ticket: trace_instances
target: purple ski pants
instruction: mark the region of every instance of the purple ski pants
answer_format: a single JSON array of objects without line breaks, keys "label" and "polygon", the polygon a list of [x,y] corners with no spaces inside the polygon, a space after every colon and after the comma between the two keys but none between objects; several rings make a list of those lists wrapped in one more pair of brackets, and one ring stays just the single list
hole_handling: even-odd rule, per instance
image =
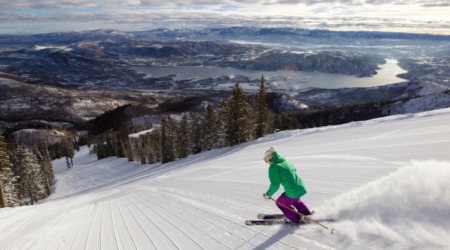
[{"label": "purple ski pants", "polygon": [[310,215],[310,211],[306,205],[299,199],[301,198],[290,198],[285,195],[285,193],[284,193],[277,199],[277,205],[278,207],[289,220],[295,223],[299,222],[300,218],[301,217],[297,214],[284,207],[279,204],[278,203],[280,203],[290,208],[294,207],[298,212],[303,214],[306,215]]}]

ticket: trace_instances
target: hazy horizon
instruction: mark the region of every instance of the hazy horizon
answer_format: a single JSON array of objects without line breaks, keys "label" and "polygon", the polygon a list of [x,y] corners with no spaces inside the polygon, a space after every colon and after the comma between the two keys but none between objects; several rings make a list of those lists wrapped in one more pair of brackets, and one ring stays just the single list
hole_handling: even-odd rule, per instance
[{"label": "hazy horizon", "polygon": [[229,0],[221,0],[215,1],[199,0],[162,2],[153,0],[133,1],[84,1],[18,0],[2,3],[0,19],[0,34],[35,34],[87,30],[106,29],[124,31],[140,31],[161,28],[176,29],[180,28],[202,29],[207,28],[244,27],[281,27],[315,29],[325,29],[337,31],[371,31],[417,33],[450,35],[450,3],[440,2],[430,3],[425,0],[314,0],[299,1],[291,0],[256,0],[248,1],[244,4]]}]

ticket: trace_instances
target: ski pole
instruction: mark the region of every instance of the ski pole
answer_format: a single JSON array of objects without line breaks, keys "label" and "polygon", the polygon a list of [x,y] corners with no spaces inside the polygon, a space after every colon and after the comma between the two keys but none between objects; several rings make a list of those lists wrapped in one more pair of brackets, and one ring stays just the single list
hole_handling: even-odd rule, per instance
[{"label": "ski pole", "polygon": [[325,226],[319,222],[313,219],[312,219],[305,215],[283,204],[270,197],[270,201],[271,200],[280,205],[295,213],[299,215],[303,218],[307,218],[306,219],[319,225],[328,230],[331,230],[331,233],[335,232],[334,228],[332,229],[329,228]]}]

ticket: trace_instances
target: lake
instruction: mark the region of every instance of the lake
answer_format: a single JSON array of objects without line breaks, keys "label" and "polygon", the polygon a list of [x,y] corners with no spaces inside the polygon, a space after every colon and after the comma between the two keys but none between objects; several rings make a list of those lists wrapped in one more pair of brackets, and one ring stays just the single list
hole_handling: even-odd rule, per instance
[{"label": "lake", "polygon": [[[138,72],[147,74],[147,77],[157,77],[166,76],[170,74],[176,74],[175,80],[198,78],[215,78],[219,76],[228,76],[232,78],[237,75],[242,75],[254,79],[260,79],[263,74],[267,82],[281,86],[290,81],[295,83],[295,89],[299,89],[313,87],[332,89],[340,88],[363,87],[373,87],[402,82],[407,81],[395,75],[408,72],[398,66],[397,60],[391,59],[386,59],[387,63],[379,66],[380,68],[375,76],[360,78],[346,75],[315,72],[293,71],[246,71],[237,69],[227,68],[201,67],[177,66],[133,66]],[[292,83],[288,84],[292,88]]]}]

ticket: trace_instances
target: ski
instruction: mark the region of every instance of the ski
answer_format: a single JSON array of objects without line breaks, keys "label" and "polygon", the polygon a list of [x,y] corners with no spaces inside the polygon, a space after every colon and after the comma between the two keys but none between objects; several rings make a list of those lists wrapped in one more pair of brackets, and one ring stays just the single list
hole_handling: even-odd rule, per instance
[{"label": "ski", "polygon": [[246,219],[245,224],[249,226],[254,225],[262,226],[277,225],[283,225],[281,224],[290,225],[299,225],[310,224],[307,222],[303,221],[299,223],[285,222],[287,221],[281,220],[247,220]]},{"label": "ski", "polygon": [[265,220],[281,220],[285,218],[284,214],[258,214],[257,217],[258,219]]},{"label": "ski", "polygon": [[261,225],[265,226],[274,225],[285,224],[284,220],[247,220],[246,219],[245,224],[249,226],[256,225]]},{"label": "ski", "polygon": [[[279,225],[283,224],[288,225],[298,225],[296,226],[303,225],[311,224],[314,223],[308,220],[301,220],[299,223],[287,222],[283,219],[263,219],[261,220],[247,220],[246,219],[245,224],[249,226],[254,225],[261,225],[265,226],[274,225]],[[322,223],[324,222],[328,222],[330,223],[337,222],[337,220],[333,219],[320,219],[314,221]]]},{"label": "ski", "polygon": [[[266,220],[278,220],[283,219],[285,218],[284,214],[261,214],[263,213],[257,215],[258,220],[259,219]],[[311,214],[307,216],[312,216],[310,215],[314,214],[314,211],[311,211]]]}]

